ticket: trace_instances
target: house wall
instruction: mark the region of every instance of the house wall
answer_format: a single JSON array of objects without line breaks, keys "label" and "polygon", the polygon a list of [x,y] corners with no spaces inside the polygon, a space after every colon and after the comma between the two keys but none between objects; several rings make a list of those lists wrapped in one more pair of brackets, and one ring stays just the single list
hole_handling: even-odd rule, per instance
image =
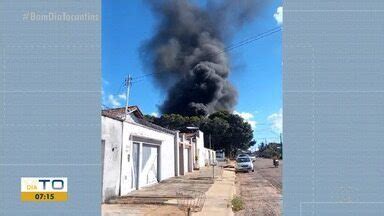
[{"label": "house wall", "polygon": [[[174,137],[175,135],[157,131],[151,128],[146,127],[132,122],[124,122],[123,155],[121,177],[121,194],[122,196],[126,195],[133,190],[131,186],[133,180],[131,176],[132,162],[132,142],[129,137],[133,136],[144,137],[158,140],[162,142],[160,146],[159,153],[160,160],[159,163],[159,177],[160,181],[167,179],[171,177],[175,176],[175,141]],[[139,185],[139,188],[143,186],[144,185]],[[140,175],[139,179],[143,179]],[[128,162],[128,157],[130,159]]]},{"label": "house wall", "polygon": [[103,160],[102,187],[102,203],[114,197],[119,196],[120,174],[121,152],[122,128],[122,122],[109,118],[102,116],[101,120],[102,124],[102,132],[101,139],[105,142],[105,146],[102,152],[104,152]]},{"label": "house wall", "polygon": [[201,154],[200,153],[199,164],[200,167],[209,166],[216,162],[216,152],[214,150],[207,148],[203,147],[200,152],[204,152]]},{"label": "house wall", "polygon": [[188,170],[186,171],[191,172],[193,171],[193,149],[191,145],[190,148],[188,150],[188,156],[187,154],[188,158]]},{"label": "house wall", "polygon": [[204,166],[209,166],[209,150],[206,148],[204,148]]},{"label": "house wall", "polygon": [[178,153],[179,151],[178,159],[179,157],[179,165],[178,163],[179,170],[178,174],[180,175],[184,175],[185,174],[184,165],[183,166],[184,162],[184,158],[183,145],[181,144],[179,144]]},{"label": "house wall", "polygon": [[194,153],[195,149],[194,147],[196,144],[189,139],[187,139],[184,133],[179,133],[178,138],[179,136],[179,143],[180,141],[179,147],[181,148],[179,152],[180,152],[180,156],[179,154],[180,159],[179,162],[180,170],[185,171],[180,175],[184,175],[188,172],[192,172],[193,171],[194,163]]},{"label": "house wall", "polygon": [[208,154],[210,154],[210,159],[209,164],[212,164],[216,162],[216,152],[214,150],[210,149],[208,150]]},{"label": "house wall", "polygon": [[180,142],[179,131],[176,131],[176,133],[174,137],[174,144],[175,142],[174,149],[174,164],[175,172],[175,176],[179,176],[180,174],[180,149],[179,151],[180,147],[179,142]]},{"label": "house wall", "polygon": [[206,148],[204,148],[204,157],[205,165],[209,165],[208,166],[213,164],[215,161],[215,155],[213,150]]},{"label": "house wall", "polygon": [[183,151],[184,158],[182,159],[184,159],[183,163],[184,167],[183,170],[186,172],[184,173],[188,172],[188,163],[189,165],[188,158],[189,160],[188,153],[188,148],[184,148]]},{"label": "house wall", "polygon": [[[123,122],[102,116],[101,118],[102,124],[102,136],[101,138],[104,143],[104,148],[102,152],[104,152],[103,158],[102,201],[104,202],[114,197],[127,195],[127,194],[136,189],[132,187],[133,180],[131,175],[132,163],[132,143],[131,136],[143,137],[161,141],[159,148],[159,167],[158,171],[159,175],[159,180],[161,181],[169,178],[175,176],[175,168],[176,164],[175,159],[175,135],[158,131],[148,127],[132,122]],[[128,121],[133,121],[133,118],[129,118]],[[143,186],[142,183],[139,188]]]},{"label": "house wall", "polygon": [[196,142],[198,157],[198,163],[199,167],[204,167],[205,165],[205,156],[204,139],[204,133],[202,131],[198,131],[199,134],[197,138],[196,136]]}]

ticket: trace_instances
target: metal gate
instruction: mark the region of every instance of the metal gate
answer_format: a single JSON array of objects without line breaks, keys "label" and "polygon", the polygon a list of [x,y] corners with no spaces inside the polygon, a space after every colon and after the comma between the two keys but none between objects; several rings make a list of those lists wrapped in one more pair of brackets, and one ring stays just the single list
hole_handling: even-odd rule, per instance
[{"label": "metal gate", "polygon": [[139,174],[138,169],[139,171],[139,145],[141,144],[133,142],[132,160],[131,178],[131,189],[134,189],[132,190],[138,189]]},{"label": "metal gate", "polygon": [[156,140],[142,137],[133,136],[131,137],[132,143],[132,153],[131,172],[131,190],[136,190],[144,186],[150,185],[159,182],[160,177],[160,173],[159,169],[160,165],[160,158],[159,156],[161,141]]},{"label": "metal gate", "polygon": [[143,144],[143,154],[141,170],[141,174],[142,180],[140,180],[141,185],[144,186],[156,183],[158,183],[158,162],[159,158],[158,157],[159,147],[155,145]]}]

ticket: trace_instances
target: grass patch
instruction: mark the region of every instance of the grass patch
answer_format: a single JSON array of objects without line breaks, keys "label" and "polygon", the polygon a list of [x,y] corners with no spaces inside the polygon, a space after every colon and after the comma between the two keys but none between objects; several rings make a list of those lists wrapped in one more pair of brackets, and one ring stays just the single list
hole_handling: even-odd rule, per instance
[{"label": "grass patch", "polygon": [[235,212],[239,211],[243,209],[244,209],[244,202],[241,197],[237,196],[235,196],[232,200],[231,202],[232,206],[232,210]]}]

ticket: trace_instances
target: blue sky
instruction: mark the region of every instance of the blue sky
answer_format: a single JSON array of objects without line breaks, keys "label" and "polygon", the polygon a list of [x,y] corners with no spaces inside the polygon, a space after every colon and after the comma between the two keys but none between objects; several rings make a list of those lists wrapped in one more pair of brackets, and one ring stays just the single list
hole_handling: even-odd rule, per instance
[{"label": "blue sky", "polygon": [[[280,32],[235,49],[229,53],[231,60],[231,73],[230,80],[237,89],[239,94],[238,103],[234,110],[248,121],[253,125],[255,138],[259,144],[265,138],[269,141],[277,141],[282,128],[282,49],[282,39]],[[121,85],[125,77],[130,73],[133,77],[149,73],[142,64],[138,50],[144,40],[149,39],[155,30],[156,20],[149,8],[143,1],[126,1],[122,0],[108,1],[104,0],[102,4],[103,19],[102,24],[102,47],[103,105],[109,107],[119,107],[125,104],[124,90]],[[278,26],[282,24],[282,15],[281,0],[271,2],[253,22],[247,25],[235,34],[232,42],[235,43]],[[133,84],[129,104],[138,105],[145,114],[158,114],[158,106],[162,103],[166,95],[153,84],[153,79],[149,75],[145,80]]]}]

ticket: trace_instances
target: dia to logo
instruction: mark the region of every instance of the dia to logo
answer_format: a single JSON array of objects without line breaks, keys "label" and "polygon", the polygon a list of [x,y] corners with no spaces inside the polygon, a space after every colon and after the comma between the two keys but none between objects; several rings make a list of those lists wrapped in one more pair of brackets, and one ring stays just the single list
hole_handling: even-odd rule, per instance
[{"label": "dia to logo", "polygon": [[21,177],[21,201],[29,201],[40,202],[44,201],[49,202],[66,201],[68,198],[68,187],[67,182],[68,182],[66,177]]}]

